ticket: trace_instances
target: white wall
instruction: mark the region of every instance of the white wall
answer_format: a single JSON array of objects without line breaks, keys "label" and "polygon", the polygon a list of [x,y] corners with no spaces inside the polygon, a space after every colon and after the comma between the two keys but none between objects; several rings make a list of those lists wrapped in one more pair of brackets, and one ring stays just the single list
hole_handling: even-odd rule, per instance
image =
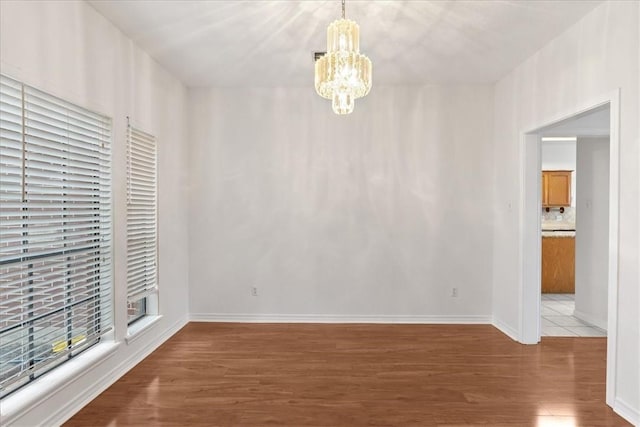
[{"label": "white wall", "polygon": [[576,182],[577,178],[576,157],[576,141],[547,142],[543,141],[541,145],[541,150],[542,170],[569,170],[573,171],[571,175],[571,206],[576,207]]},{"label": "white wall", "polygon": [[[25,2],[1,1],[0,6],[0,71],[5,74],[73,102],[107,115],[113,119],[113,154],[115,305],[116,341],[121,343],[111,357],[72,380],[44,399],[38,400],[25,412],[13,420],[18,425],[55,424],[112,381],[186,322],[188,309],[187,292],[188,275],[187,206],[186,100],[186,90],[181,83],[161,68],[108,21],[84,2],[31,1]],[[159,148],[159,276],[161,320],[150,331],[128,345],[124,340],[126,332],[126,159],[125,138],[127,114],[144,129],[156,135]],[[26,388],[35,393],[42,383],[38,381]]]},{"label": "white wall", "polygon": [[609,198],[609,137],[579,137],[577,144],[577,164],[581,172],[577,182],[578,202],[576,217],[575,280],[575,316],[607,330],[608,274]]},{"label": "white wall", "polygon": [[[194,89],[190,91],[191,121],[190,311],[194,319],[251,319],[409,321],[490,321],[492,219],[490,211],[493,161],[491,148],[493,91],[491,86],[449,87],[378,87],[367,97],[357,102],[354,114],[346,118],[332,113],[330,103],[317,96],[312,89]],[[252,286],[258,287],[258,297],[249,295]],[[459,297],[451,297],[452,287],[458,287]]]},{"label": "white wall", "polygon": [[[619,244],[618,328],[616,407],[630,417],[640,418],[640,394],[638,305],[638,194],[639,188],[638,169],[639,65],[639,2],[613,2],[603,3],[496,84],[495,91],[495,137],[494,154],[496,164],[502,166],[495,169],[495,218],[500,227],[494,227],[494,267],[493,310],[497,323],[512,331],[520,331],[519,297],[520,283],[520,202],[523,196],[521,188],[521,153],[520,132],[532,130],[552,119],[568,114],[598,97],[621,88]],[[508,205],[515,206],[512,212],[508,210]]]}]

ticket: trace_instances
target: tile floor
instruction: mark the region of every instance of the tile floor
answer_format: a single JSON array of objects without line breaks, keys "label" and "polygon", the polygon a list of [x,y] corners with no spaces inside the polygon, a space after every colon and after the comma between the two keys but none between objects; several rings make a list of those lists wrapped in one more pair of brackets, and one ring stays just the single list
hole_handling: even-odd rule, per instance
[{"label": "tile floor", "polygon": [[575,305],[574,294],[542,294],[541,319],[542,336],[593,337],[605,337],[607,332],[573,316]]}]

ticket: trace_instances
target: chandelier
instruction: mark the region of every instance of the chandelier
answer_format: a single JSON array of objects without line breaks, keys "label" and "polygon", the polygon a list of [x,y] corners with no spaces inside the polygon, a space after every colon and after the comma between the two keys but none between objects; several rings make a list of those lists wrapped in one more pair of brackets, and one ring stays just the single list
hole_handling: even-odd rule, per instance
[{"label": "chandelier", "polygon": [[371,89],[372,79],[372,65],[370,59],[359,52],[359,27],[357,23],[345,18],[345,0],[342,0],[342,19],[337,20],[330,24],[327,30],[327,52],[315,62],[315,88],[317,93],[324,98],[331,99],[333,111],[337,114],[349,114],[354,110],[355,99],[367,95]]}]

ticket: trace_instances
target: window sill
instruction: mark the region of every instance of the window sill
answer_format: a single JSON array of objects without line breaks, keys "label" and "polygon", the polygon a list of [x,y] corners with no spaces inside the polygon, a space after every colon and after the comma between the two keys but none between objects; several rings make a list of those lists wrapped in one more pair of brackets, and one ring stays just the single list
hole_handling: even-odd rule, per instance
[{"label": "window sill", "polygon": [[15,419],[33,408],[47,397],[59,391],[64,387],[75,381],[86,373],[87,369],[93,368],[106,360],[115,353],[120,344],[113,341],[108,341],[96,345],[68,361],[12,394],[2,399],[0,415],[3,425],[9,425]]},{"label": "window sill", "polygon": [[158,323],[162,317],[162,315],[148,315],[129,326],[125,340],[128,345],[132,343],[151,329],[152,329],[152,326]]}]

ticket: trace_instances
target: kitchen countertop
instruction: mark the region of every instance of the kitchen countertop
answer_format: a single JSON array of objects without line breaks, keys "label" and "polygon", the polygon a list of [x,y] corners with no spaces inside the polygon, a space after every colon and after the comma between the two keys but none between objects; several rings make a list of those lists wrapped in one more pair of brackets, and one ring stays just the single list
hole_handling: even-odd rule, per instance
[{"label": "kitchen countertop", "polygon": [[566,221],[546,221],[542,220],[541,227],[542,231],[575,231],[575,223]]},{"label": "kitchen countertop", "polygon": [[575,237],[575,230],[549,231],[551,230],[542,230],[542,237],[561,238],[571,237]]},{"label": "kitchen countertop", "polygon": [[575,237],[575,223],[571,221],[563,221],[543,220],[541,224],[542,237],[562,238],[571,237]]}]

